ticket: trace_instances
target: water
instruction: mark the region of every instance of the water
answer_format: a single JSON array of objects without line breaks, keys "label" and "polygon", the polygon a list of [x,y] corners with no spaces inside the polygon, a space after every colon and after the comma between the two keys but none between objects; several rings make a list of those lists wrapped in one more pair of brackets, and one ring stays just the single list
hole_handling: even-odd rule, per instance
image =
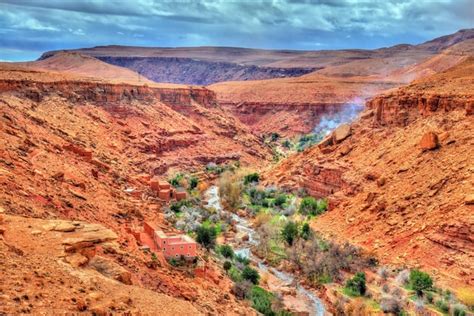
[{"label": "water", "polygon": [[[323,304],[319,298],[311,291],[306,289],[300,285],[292,274],[277,270],[264,264],[258,257],[253,255],[250,247],[258,244],[258,235],[247,220],[241,217],[236,214],[232,213],[231,218],[237,223],[236,226],[238,232],[242,232],[249,235],[249,239],[243,247],[235,249],[236,254],[243,257],[248,258],[253,262],[255,262],[259,269],[269,273],[279,280],[284,286],[293,286],[296,288],[297,298],[298,299],[304,302],[311,308],[310,315],[321,316],[325,315],[325,309]],[[217,186],[212,186],[204,193],[208,201],[208,207],[212,207],[219,212],[226,212],[221,205]],[[279,293],[284,296],[284,293]]]}]

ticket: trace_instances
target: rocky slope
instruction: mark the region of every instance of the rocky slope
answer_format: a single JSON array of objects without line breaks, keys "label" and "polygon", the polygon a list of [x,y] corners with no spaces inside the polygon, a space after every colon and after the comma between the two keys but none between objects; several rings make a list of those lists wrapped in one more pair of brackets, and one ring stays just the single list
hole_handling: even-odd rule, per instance
[{"label": "rocky slope", "polygon": [[474,85],[474,58],[469,58],[458,65],[444,72],[416,81],[409,85],[376,97],[367,103],[367,109],[353,125],[342,126],[320,144],[288,159],[267,172],[267,181],[293,189],[304,188],[312,195],[329,198],[331,206],[329,211],[312,222],[313,228],[337,240],[348,240],[375,254],[385,264],[420,266],[436,276],[441,283],[453,287],[474,283],[474,250],[473,246],[474,226],[472,192],[474,181],[472,169],[474,162],[471,152],[474,145],[473,135],[469,132],[473,127]]},{"label": "rocky slope", "polygon": [[[72,312],[98,309],[104,312],[127,312],[149,314],[183,313],[188,314],[253,314],[252,310],[230,295],[230,282],[212,261],[207,262],[208,270],[204,275],[173,269],[163,261],[153,265],[151,255],[141,251],[134,237],[127,231],[126,226],[142,227],[144,219],[156,222],[166,231],[174,231],[163,218],[162,205],[143,179],[154,174],[166,177],[179,170],[201,170],[209,162],[224,163],[240,160],[242,164],[260,164],[271,156],[249,130],[215,104],[214,94],[206,89],[182,86],[118,84],[60,73],[43,72],[9,65],[0,70],[0,204],[3,222],[0,227],[4,237],[0,244],[3,265],[0,292],[2,302],[0,311],[8,314],[26,312],[39,313],[51,307]],[[84,222],[84,227],[98,223],[116,235],[116,246],[79,244],[88,249],[66,258],[60,241],[76,235],[76,231],[64,235],[40,228],[49,224],[40,220],[64,219]],[[96,273],[105,271],[107,281]],[[13,269],[21,263],[25,265],[20,269]]]}]

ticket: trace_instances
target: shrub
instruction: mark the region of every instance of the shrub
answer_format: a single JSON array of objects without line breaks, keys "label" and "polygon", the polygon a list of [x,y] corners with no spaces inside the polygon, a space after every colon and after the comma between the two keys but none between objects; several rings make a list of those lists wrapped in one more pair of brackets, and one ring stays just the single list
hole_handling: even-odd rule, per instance
[{"label": "shrub", "polygon": [[226,244],[224,245],[222,245],[219,250],[220,250],[220,253],[226,258],[231,258],[231,260],[234,256],[234,252],[231,246]]},{"label": "shrub", "polygon": [[474,306],[474,289],[468,288],[461,288],[456,293],[458,298],[462,303],[471,308],[473,308]]},{"label": "shrub", "polygon": [[271,306],[272,304],[273,295],[269,292],[260,287],[256,286],[253,286],[250,293],[250,298],[252,302],[252,307],[259,312],[266,316],[274,316],[275,314],[272,310]]},{"label": "shrub", "polygon": [[345,287],[349,292],[351,294],[355,296],[361,296],[365,294],[366,292],[366,278],[365,273],[361,272],[357,272],[354,277],[348,280],[347,281]]},{"label": "shrub", "polygon": [[197,236],[196,237],[196,241],[209,250],[210,249],[214,247],[216,238],[216,230],[214,226],[211,226],[207,227],[203,225],[202,225],[197,228],[196,232]]},{"label": "shrub", "polygon": [[427,290],[432,288],[433,284],[433,282],[431,278],[427,273],[415,269],[410,271],[409,280],[410,285],[414,291],[416,291],[417,295],[421,296],[422,295],[424,290]]},{"label": "shrub", "polygon": [[285,139],[282,144],[283,146],[284,147],[288,149],[291,147],[291,143],[290,140],[286,139]]},{"label": "shrub", "polygon": [[244,184],[246,185],[250,183],[258,183],[260,178],[258,173],[253,173],[246,175],[244,178]]},{"label": "shrub", "polygon": [[169,182],[172,186],[177,187],[181,186],[181,181],[183,180],[184,176],[182,174],[178,173],[178,174],[173,177],[173,178],[169,180]]},{"label": "shrub", "polygon": [[282,235],[285,241],[291,246],[292,246],[294,241],[298,235],[298,224],[294,222],[290,221],[288,222],[287,222],[283,228],[282,233]]},{"label": "shrub", "polygon": [[232,266],[229,270],[228,272],[229,276],[230,277],[232,281],[237,282],[241,282],[243,279],[242,275],[238,269],[236,267]]},{"label": "shrub", "polygon": [[253,283],[254,284],[258,284],[260,277],[258,271],[248,266],[244,266],[246,267],[242,270],[242,275],[243,279],[247,280]]},{"label": "shrub", "polygon": [[380,302],[380,306],[381,310],[385,313],[390,313],[397,314],[401,311],[402,307],[400,301],[397,299],[393,297],[383,297]]},{"label": "shrub", "polygon": [[453,316],[465,316],[466,314],[465,310],[461,307],[459,306],[455,306],[453,312]]},{"label": "shrub", "polygon": [[238,281],[240,282],[235,282],[232,288],[232,292],[236,297],[237,298],[242,300],[250,296],[250,291],[252,287],[253,286],[251,282],[247,281]]},{"label": "shrub", "polygon": [[432,304],[434,300],[433,295],[431,292],[427,292],[426,295],[426,299],[429,304]]},{"label": "shrub", "polygon": [[443,300],[438,300],[435,305],[436,305],[436,306],[440,311],[444,313],[448,313],[449,311],[449,307],[448,303]]},{"label": "shrub", "polygon": [[410,272],[407,270],[403,270],[401,271],[400,271],[396,278],[397,283],[398,283],[403,286],[408,284]]},{"label": "shrub", "polygon": [[245,265],[248,265],[250,263],[250,259],[247,258],[239,255],[236,255],[235,257],[236,261],[241,263]]},{"label": "shrub", "polygon": [[300,235],[302,239],[308,240],[311,236],[312,232],[308,222],[307,224],[307,222],[303,224]]},{"label": "shrub", "polygon": [[191,201],[187,200],[180,200],[182,201],[172,202],[170,206],[170,210],[171,210],[176,213],[180,212],[182,207],[184,206],[188,206],[188,207],[192,205]]},{"label": "shrub", "polygon": [[226,272],[227,274],[228,272],[231,268],[232,267],[232,263],[229,261],[225,261],[223,265],[223,267]]},{"label": "shrub", "polygon": [[283,206],[282,205],[286,203],[287,199],[287,198],[286,194],[280,194],[275,198],[274,205],[279,207]]},{"label": "shrub", "polygon": [[228,206],[232,209],[236,209],[241,205],[242,186],[240,181],[238,181],[237,176],[229,171],[223,173],[219,181],[219,194],[221,198],[226,204]]},{"label": "shrub", "polygon": [[190,178],[189,183],[189,190],[191,190],[195,189],[198,185],[199,181],[198,178],[193,176],[193,177]]},{"label": "shrub", "polygon": [[317,202],[315,198],[309,196],[304,198],[303,198],[300,204],[300,208],[299,209],[300,213],[304,214],[305,215],[313,215],[316,213],[317,207]]}]

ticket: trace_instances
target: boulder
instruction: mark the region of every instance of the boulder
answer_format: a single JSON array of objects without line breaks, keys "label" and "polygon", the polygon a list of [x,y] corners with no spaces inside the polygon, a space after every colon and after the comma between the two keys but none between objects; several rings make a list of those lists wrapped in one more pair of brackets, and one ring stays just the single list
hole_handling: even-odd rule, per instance
[{"label": "boulder", "polygon": [[351,135],[352,132],[351,127],[349,124],[343,124],[336,128],[332,134],[333,139],[334,143],[339,143],[341,142]]},{"label": "boulder", "polygon": [[465,198],[464,203],[467,205],[474,205],[474,194],[468,194]]},{"label": "boulder", "polygon": [[420,147],[422,150],[423,151],[429,150],[433,150],[439,147],[439,140],[437,134],[436,134],[433,132],[429,132],[424,134],[420,141]]},{"label": "boulder", "polygon": [[96,256],[89,261],[89,266],[93,268],[103,275],[107,277],[111,278],[128,285],[132,285],[131,277],[131,273],[127,270],[118,264],[111,260],[104,257]]}]

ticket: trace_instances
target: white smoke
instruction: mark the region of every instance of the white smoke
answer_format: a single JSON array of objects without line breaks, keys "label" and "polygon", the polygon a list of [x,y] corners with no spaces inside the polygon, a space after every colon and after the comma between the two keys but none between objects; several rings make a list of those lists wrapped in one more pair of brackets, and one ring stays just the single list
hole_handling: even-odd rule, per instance
[{"label": "white smoke", "polygon": [[327,135],[340,125],[346,123],[353,121],[364,108],[362,100],[356,99],[342,106],[337,110],[333,112],[326,114],[321,117],[319,122],[313,130],[313,133],[323,136]]}]

